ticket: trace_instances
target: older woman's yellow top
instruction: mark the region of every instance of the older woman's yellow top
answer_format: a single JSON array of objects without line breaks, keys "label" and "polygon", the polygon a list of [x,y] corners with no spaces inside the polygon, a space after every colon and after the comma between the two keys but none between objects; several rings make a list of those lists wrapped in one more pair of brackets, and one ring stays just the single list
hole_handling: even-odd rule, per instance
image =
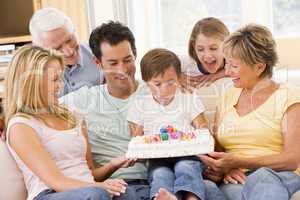
[{"label": "older woman's yellow top", "polygon": [[[282,119],[288,107],[296,103],[300,103],[300,88],[286,84],[282,84],[263,104],[251,112],[243,116],[239,116],[234,107],[237,103],[242,90],[238,88],[231,88],[223,95],[219,102],[220,122],[217,137],[220,144],[224,147],[225,151],[245,157],[253,157],[270,155],[274,154],[278,154],[283,150]],[[298,168],[297,172],[300,176],[300,168]]]}]

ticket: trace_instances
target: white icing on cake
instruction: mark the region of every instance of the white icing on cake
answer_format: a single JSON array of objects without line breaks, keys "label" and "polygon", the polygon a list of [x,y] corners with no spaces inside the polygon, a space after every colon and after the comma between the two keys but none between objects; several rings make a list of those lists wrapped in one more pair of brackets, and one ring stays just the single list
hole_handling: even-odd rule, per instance
[{"label": "white icing on cake", "polygon": [[185,140],[183,139],[173,139],[169,138],[168,140],[155,142],[145,143],[145,139],[150,136],[139,136],[132,138],[128,146],[128,150],[126,154],[126,158],[140,158],[144,159],[149,158],[159,158],[174,157],[189,156],[201,154],[206,154],[214,151],[214,139],[211,135],[207,129],[202,129],[194,131],[194,137]]}]

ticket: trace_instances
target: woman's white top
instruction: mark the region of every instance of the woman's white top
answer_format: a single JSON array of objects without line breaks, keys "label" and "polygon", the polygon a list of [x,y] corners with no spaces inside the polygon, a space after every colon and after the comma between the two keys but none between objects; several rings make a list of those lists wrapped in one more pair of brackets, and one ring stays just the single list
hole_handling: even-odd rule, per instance
[{"label": "woman's white top", "polygon": [[179,58],[181,62],[181,72],[185,74],[190,76],[194,76],[203,75],[203,74],[199,69],[195,60],[190,57],[191,56],[185,55],[178,55]]},{"label": "woman's white top", "polygon": [[[60,171],[66,176],[75,179],[88,182],[94,182],[92,174],[88,166],[86,157],[87,149],[86,139],[84,137],[81,130],[80,121],[75,128],[67,130],[57,130],[49,127],[37,119],[21,117],[15,117],[10,120],[7,129],[7,134],[9,134],[10,127],[16,124],[24,124],[32,128],[36,133],[41,143],[49,154],[57,166]],[[35,198],[38,194],[44,190],[49,188],[35,173],[31,171],[19,157],[16,153],[11,147],[7,139],[7,143],[9,150],[14,158],[24,177],[26,187],[28,194],[27,200],[31,200]],[[37,159],[36,162],[40,162]],[[23,150],[26,152],[26,149]]]}]

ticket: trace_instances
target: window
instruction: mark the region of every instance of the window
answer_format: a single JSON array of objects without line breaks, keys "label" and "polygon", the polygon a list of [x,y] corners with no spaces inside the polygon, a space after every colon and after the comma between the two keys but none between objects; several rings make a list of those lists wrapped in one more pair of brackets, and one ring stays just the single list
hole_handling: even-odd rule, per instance
[{"label": "window", "polygon": [[273,9],[273,31],[276,36],[281,37],[289,37],[299,36],[300,34],[300,22],[299,24],[300,18],[300,1],[298,0],[274,0],[272,1]]},{"label": "window", "polygon": [[[191,32],[194,24],[199,20],[205,17],[213,16],[217,17],[223,21],[231,30],[237,29],[242,22],[242,18],[240,16],[242,15],[241,2],[240,0],[209,0],[209,4],[207,0],[180,0],[175,4],[173,0],[161,0],[160,3],[161,21],[159,30],[161,34],[161,39],[160,44],[164,47],[182,52],[187,50],[187,45],[189,38]],[[223,4],[220,7],[220,1]]]},{"label": "window", "polygon": [[274,33],[275,37],[300,37],[300,11],[300,1],[296,0],[206,0],[127,0],[127,11],[128,15],[126,21],[135,34],[140,55],[152,48],[159,47],[163,47],[168,48],[178,53],[186,53],[188,40],[193,26],[199,19],[210,16],[216,17],[222,20],[232,32],[246,23],[258,23],[267,26]]}]

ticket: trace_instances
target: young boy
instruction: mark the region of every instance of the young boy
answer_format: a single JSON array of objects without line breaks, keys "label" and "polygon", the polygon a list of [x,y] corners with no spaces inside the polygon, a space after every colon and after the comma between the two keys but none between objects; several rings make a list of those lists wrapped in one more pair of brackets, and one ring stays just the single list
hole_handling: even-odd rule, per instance
[{"label": "young boy", "polygon": [[[184,131],[192,131],[196,129],[207,128],[207,122],[204,116],[204,107],[199,97],[193,94],[183,94],[178,87],[181,70],[180,61],[174,53],[165,49],[153,49],[146,54],[142,59],[141,64],[141,68],[142,78],[146,83],[151,91],[151,95],[142,96],[132,103],[129,109],[127,119],[132,136],[143,135],[149,135],[159,133],[161,127],[169,125],[175,127],[179,130]],[[160,188],[165,188],[170,192],[181,198],[192,200],[197,199],[205,199],[205,192],[202,174],[204,166],[196,157],[191,156],[187,157],[165,158],[153,159],[149,160],[149,169],[148,174],[149,182],[151,187],[150,194],[150,199],[154,199]]]}]

